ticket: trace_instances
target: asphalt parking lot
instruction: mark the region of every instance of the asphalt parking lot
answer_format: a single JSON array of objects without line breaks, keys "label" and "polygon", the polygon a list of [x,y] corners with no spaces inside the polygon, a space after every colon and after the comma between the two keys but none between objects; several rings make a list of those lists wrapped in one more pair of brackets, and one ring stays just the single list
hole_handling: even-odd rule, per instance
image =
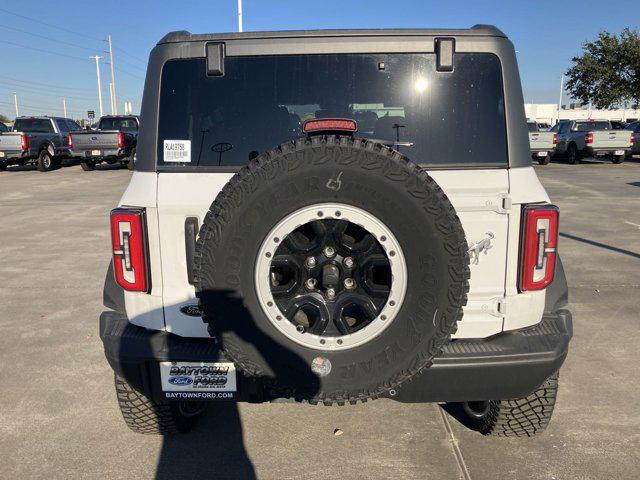
[{"label": "asphalt parking lot", "polygon": [[[559,163],[535,168],[552,198],[561,208],[560,251],[568,278],[575,333],[567,361],[561,371],[559,400],[549,429],[534,439],[501,439],[484,437],[463,427],[436,404],[402,405],[386,399],[343,408],[284,404],[215,404],[192,434],[167,438],[135,435],[125,427],[116,404],[111,371],[104,358],[98,332],[103,279],[109,259],[108,213],[125,189],[130,173],[125,168],[82,172],[77,165],[44,174],[27,168],[0,173],[0,459],[0,478],[133,478],[388,479],[458,479],[569,479],[638,478],[640,455],[639,370],[640,350],[640,160],[617,165],[592,160],[576,166]],[[336,427],[345,433],[335,437]]]}]

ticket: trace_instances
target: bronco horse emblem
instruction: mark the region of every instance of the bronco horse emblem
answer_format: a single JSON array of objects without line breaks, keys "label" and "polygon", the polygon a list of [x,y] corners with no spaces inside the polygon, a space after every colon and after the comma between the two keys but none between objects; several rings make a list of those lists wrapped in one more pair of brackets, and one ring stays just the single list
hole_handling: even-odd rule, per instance
[{"label": "bronco horse emblem", "polygon": [[492,248],[492,244],[491,242],[495,235],[491,232],[487,232],[485,238],[475,243],[471,244],[468,251],[470,255],[470,259],[475,266],[479,263],[480,253],[484,252],[487,256],[488,250]]}]

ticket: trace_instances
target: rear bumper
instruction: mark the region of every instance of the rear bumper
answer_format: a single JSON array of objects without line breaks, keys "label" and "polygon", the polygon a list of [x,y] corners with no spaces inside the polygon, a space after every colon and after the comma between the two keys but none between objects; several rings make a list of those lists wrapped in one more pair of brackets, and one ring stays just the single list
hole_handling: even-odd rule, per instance
[{"label": "rear bumper", "polygon": [[624,151],[625,156],[631,151],[631,147],[611,148],[585,147],[582,153],[588,156],[594,156],[613,155],[617,151]]},{"label": "rear bumper", "polygon": [[[96,160],[100,161],[106,158],[125,158],[130,155],[131,149],[126,147],[120,148],[111,148],[107,149],[96,147],[92,149],[78,148],[74,147],[71,151],[71,155],[75,158],[91,160]],[[100,151],[100,155],[93,156],[91,153],[94,149]]]},{"label": "rear bumper", "polygon": [[[545,314],[541,322],[533,327],[502,333],[486,339],[472,340],[454,340],[445,347],[442,355],[434,360],[433,365],[389,397],[402,402],[445,402],[518,398],[530,394],[561,366],[568,352],[568,345],[572,335],[572,316],[568,310],[560,310],[554,313]],[[213,340],[180,337],[163,331],[152,331],[130,324],[125,315],[108,310],[100,316],[100,336],[103,342],[106,357],[113,370],[128,381],[133,387],[158,401],[162,401],[158,361],[228,361]],[[245,378],[239,371],[237,400],[256,402],[271,400],[259,380]]]},{"label": "rear bumper", "polygon": [[2,156],[0,156],[0,164],[10,164],[25,160],[29,158],[29,150],[7,150],[1,152],[5,154]]}]

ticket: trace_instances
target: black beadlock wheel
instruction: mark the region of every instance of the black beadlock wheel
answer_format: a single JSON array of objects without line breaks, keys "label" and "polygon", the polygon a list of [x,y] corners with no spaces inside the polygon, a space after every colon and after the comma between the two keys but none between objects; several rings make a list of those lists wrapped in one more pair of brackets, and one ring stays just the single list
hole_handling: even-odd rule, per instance
[{"label": "black beadlock wheel", "polygon": [[361,139],[331,136],[318,136],[285,144],[256,158],[232,178],[215,200],[200,229],[195,258],[195,283],[205,322],[223,350],[247,376],[261,377],[269,387],[267,395],[319,402],[344,404],[396,393],[397,388],[428,367],[455,330],[467,298],[469,274],[468,247],[460,221],[450,201],[431,177],[395,150]]}]

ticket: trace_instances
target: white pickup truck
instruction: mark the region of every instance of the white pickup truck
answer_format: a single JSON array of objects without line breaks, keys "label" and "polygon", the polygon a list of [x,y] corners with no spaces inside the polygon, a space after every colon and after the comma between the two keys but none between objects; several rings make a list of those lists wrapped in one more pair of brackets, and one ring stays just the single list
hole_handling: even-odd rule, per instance
[{"label": "white pickup truck", "polygon": [[103,293],[107,310],[100,317],[100,333],[107,359],[115,373],[116,394],[126,424],[136,432],[165,434],[189,429],[209,401],[284,401],[343,406],[383,397],[401,402],[460,402],[471,426],[485,435],[532,436],[549,424],[558,391],[558,372],[566,356],[572,332],[572,315],[566,308],[567,288],[558,254],[559,209],[552,205],[532,166],[521,87],[513,45],[498,28],[480,25],[464,30],[354,30],[255,32],[192,35],[185,31],[167,34],[152,51],[147,72],[134,173],[118,205],[111,213],[112,262]]},{"label": "white pickup truck", "polygon": [[533,160],[537,160],[540,165],[546,165],[550,162],[557,143],[557,134],[554,132],[540,130],[538,122],[533,121],[528,121],[527,124],[529,135],[530,149]]},{"label": "white pickup truck", "polygon": [[634,132],[629,130],[614,130],[609,120],[569,120],[559,122],[550,131],[557,133],[557,139],[556,154],[565,156],[570,164],[577,164],[582,157],[607,157],[617,164],[622,163],[629,154],[634,143]]}]

